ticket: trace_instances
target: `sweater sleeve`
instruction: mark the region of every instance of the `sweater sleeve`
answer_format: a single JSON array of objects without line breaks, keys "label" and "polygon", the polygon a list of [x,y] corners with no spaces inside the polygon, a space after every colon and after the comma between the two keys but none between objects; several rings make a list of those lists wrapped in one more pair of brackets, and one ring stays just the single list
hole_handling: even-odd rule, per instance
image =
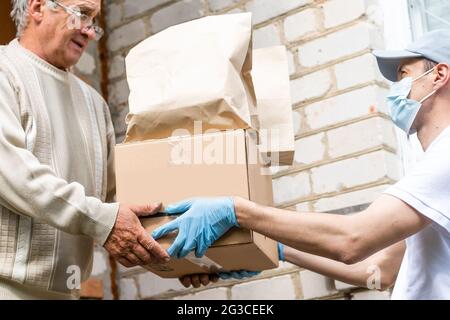
[{"label": "sweater sleeve", "polygon": [[102,203],[98,198],[86,196],[84,187],[77,182],[70,183],[58,177],[50,167],[41,163],[26,147],[26,135],[22,127],[17,96],[12,83],[5,72],[0,69],[0,205],[19,214],[29,216],[49,224],[62,231],[72,234],[89,236],[103,246],[115,222],[119,207],[119,203]]},{"label": "sweater sleeve", "polygon": [[104,110],[106,127],[107,145],[107,187],[106,202],[116,202],[116,191],[115,168],[115,153],[114,148],[116,143],[115,136],[115,132],[112,121],[108,105],[107,105],[105,101],[104,106]]}]

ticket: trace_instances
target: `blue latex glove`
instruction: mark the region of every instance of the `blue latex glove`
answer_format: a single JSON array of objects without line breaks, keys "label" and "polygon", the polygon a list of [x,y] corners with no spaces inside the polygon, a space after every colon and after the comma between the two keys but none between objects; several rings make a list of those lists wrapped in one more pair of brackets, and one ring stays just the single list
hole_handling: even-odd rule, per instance
[{"label": "blue latex glove", "polygon": [[232,278],[242,280],[240,279],[249,278],[260,274],[260,271],[250,271],[243,270],[239,271],[225,272],[220,272],[219,275],[220,279],[225,280],[231,279]]},{"label": "blue latex glove", "polygon": [[278,242],[278,256],[280,261],[285,261],[284,249],[284,245],[282,243]]},{"label": "blue latex glove", "polygon": [[233,226],[239,227],[234,210],[234,203],[232,197],[223,197],[219,198],[198,198],[188,199],[172,205],[167,206],[165,210],[169,215],[182,214],[180,217],[158,228],[152,234],[152,238],[157,239],[173,231],[178,230],[178,234],[175,240],[171,246],[167,251],[171,257],[183,258],[190,252],[194,250],[197,257],[202,257],[206,251],[210,246]]}]

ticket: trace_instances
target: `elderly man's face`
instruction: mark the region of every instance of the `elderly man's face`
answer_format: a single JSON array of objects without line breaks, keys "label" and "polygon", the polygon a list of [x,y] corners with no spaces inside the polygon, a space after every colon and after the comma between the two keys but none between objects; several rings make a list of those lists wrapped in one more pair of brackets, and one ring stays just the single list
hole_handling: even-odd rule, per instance
[{"label": "elderly man's face", "polygon": [[[78,22],[74,17],[60,6],[56,6],[54,10],[46,6],[43,12],[43,17],[42,22],[38,28],[39,37],[46,56],[50,63],[60,68],[69,68],[77,63],[86,49],[89,42],[95,38],[95,31],[91,29],[80,29]],[[101,5],[101,0],[59,0],[58,2],[62,5],[73,8],[74,7],[78,8],[80,12],[94,18],[99,14]]]}]

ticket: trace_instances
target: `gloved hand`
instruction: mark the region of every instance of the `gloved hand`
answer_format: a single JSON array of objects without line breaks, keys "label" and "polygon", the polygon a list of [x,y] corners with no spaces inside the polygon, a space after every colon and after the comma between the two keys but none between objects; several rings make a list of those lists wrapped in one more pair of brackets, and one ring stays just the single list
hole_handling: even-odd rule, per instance
[{"label": "gloved hand", "polygon": [[280,261],[285,261],[284,249],[284,245],[282,243],[278,242],[277,247],[278,245],[278,256]]},{"label": "gloved hand", "polygon": [[253,271],[239,270],[241,271],[224,272],[220,272],[219,275],[220,279],[225,280],[227,280],[231,278],[238,279],[240,280],[245,278],[249,278],[257,275],[260,274],[260,271]]},{"label": "gloved hand", "polygon": [[195,250],[196,257],[202,257],[206,251],[210,246],[233,226],[239,227],[234,210],[234,203],[232,197],[222,197],[220,198],[198,198],[188,199],[172,205],[167,206],[165,210],[169,215],[182,214],[180,217],[156,229],[152,234],[153,239],[157,239],[169,233],[178,229],[178,234],[174,242],[167,251],[171,257],[184,258],[189,252]]}]

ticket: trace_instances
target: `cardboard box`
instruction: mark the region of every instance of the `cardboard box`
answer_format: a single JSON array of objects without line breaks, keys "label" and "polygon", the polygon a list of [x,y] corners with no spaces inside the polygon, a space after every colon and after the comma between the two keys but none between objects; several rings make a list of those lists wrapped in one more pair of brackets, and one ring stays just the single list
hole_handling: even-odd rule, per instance
[{"label": "cardboard box", "polygon": [[[232,130],[193,136],[187,136],[124,144],[116,146],[116,179],[118,201],[135,204],[142,204],[160,201],[167,205],[190,197],[240,196],[264,205],[272,205],[272,185],[271,176],[259,160],[255,132],[244,130]],[[278,256],[276,242],[255,232],[237,228],[231,230],[209,248],[203,258],[198,259],[192,254],[185,259],[178,260],[173,259],[166,265],[151,265],[146,268],[162,277],[173,278],[189,274],[214,272],[218,269],[226,271],[243,269],[257,271],[278,267]],[[143,226],[150,232],[175,217],[161,216],[142,219]],[[174,240],[174,234],[158,240],[166,250]]]}]

